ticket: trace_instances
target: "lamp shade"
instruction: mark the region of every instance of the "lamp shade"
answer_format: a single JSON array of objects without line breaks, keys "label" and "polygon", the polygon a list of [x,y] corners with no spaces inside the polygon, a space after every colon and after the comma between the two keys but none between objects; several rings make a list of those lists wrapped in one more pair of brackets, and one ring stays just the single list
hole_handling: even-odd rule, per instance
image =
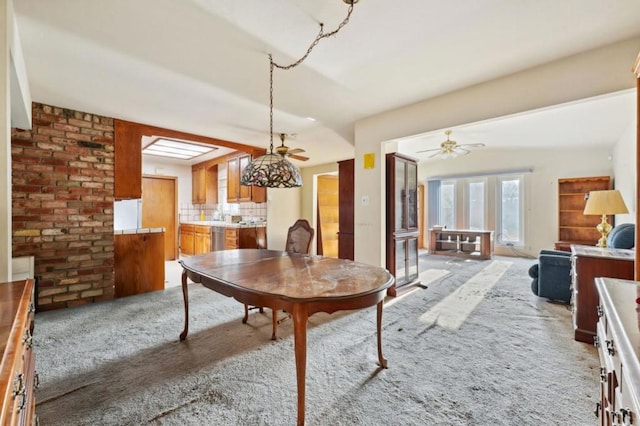
[{"label": "lamp shade", "polygon": [[252,185],[260,187],[281,188],[290,188],[302,186],[302,180],[300,172],[295,165],[286,160],[284,156],[271,153],[256,158],[247,165],[242,172],[240,182],[243,185],[249,186]]},{"label": "lamp shade", "polygon": [[603,190],[599,191],[590,191],[588,197],[583,214],[588,215],[607,215],[628,213],[628,210],[619,191],[617,190]]}]

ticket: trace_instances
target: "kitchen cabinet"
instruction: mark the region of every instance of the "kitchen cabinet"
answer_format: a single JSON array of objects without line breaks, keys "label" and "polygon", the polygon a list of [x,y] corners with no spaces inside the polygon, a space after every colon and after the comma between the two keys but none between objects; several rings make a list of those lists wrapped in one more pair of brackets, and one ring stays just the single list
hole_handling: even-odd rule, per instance
[{"label": "kitchen cabinet", "polygon": [[207,163],[200,163],[192,166],[192,204],[218,204],[218,166]]},{"label": "kitchen cabinet", "polygon": [[114,119],[114,196],[116,200],[131,199],[138,199],[142,198],[142,166],[141,137],[138,124],[125,121]]},{"label": "kitchen cabinet", "polygon": [[236,249],[243,249],[247,248],[258,249],[267,249],[266,231],[266,227],[260,227],[225,228],[225,250]]},{"label": "kitchen cabinet", "polygon": [[245,186],[240,184],[241,173],[250,162],[252,158],[250,154],[245,154],[235,157],[229,158],[227,161],[227,202],[232,203],[249,202],[262,203],[266,202],[266,188],[254,186]]},{"label": "kitchen cabinet", "polygon": [[212,251],[212,227],[204,225],[184,224],[184,223],[180,225],[180,252],[184,255],[193,255],[207,253]]},{"label": "kitchen cabinet", "polygon": [[127,234],[115,234],[114,239],[115,297],[122,297],[164,289],[165,271],[164,248],[164,232],[142,232],[147,230],[142,229],[135,233]]}]

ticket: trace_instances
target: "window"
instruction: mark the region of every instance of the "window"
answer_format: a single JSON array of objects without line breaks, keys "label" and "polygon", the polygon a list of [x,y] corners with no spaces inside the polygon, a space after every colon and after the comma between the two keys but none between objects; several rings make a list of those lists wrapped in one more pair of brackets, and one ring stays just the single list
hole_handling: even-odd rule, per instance
[{"label": "window", "polygon": [[440,209],[438,217],[439,219],[439,225],[443,225],[451,229],[456,229],[456,211],[455,207],[456,189],[455,181],[442,181],[440,188]]},{"label": "window", "polygon": [[485,221],[485,180],[473,180],[468,182],[467,189],[467,218],[468,228],[472,230],[481,230],[486,228]]},{"label": "window", "polygon": [[448,177],[444,179],[434,179],[428,181],[428,226],[443,225],[450,229],[493,230],[495,244],[521,247],[525,245],[525,234],[524,227],[525,221],[524,200],[525,176],[528,170],[515,170],[505,173],[495,173],[482,176],[472,176]]},{"label": "window", "polygon": [[523,197],[522,190],[523,176],[511,176],[507,177],[500,177],[498,180],[498,208],[499,206],[497,229],[497,241],[502,244],[515,245],[519,246],[523,245],[523,220],[522,213]]}]

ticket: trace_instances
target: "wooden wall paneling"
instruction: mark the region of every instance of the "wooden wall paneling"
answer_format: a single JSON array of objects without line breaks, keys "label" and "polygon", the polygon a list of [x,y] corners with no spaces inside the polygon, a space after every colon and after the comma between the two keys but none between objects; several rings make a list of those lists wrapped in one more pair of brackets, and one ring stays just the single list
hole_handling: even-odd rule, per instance
[{"label": "wooden wall paneling", "polygon": [[353,159],[338,162],[339,172],[339,222],[338,245],[338,258],[354,260],[354,159]]},{"label": "wooden wall paneling", "polygon": [[[633,67],[633,71],[637,79],[637,106],[636,111],[637,115],[636,120],[636,216],[635,221],[636,225],[640,224],[640,180],[638,172],[640,171],[640,53],[636,59],[635,63]],[[640,280],[640,256],[638,250],[636,250],[635,267],[635,280]],[[635,247],[639,247],[640,240],[638,231],[636,228],[635,243]]]}]

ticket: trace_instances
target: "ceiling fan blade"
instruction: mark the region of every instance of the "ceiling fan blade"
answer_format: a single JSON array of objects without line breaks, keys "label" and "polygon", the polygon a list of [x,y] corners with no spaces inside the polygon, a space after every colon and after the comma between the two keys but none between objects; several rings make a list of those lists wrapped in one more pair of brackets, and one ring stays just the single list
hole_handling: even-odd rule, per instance
[{"label": "ceiling fan blade", "polygon": [[301,161],[305,161],[309,160],[309,158],[304,156],[297,155],[288,153],[287,155],[292,158]]},{"label": "ceiling fan blade", "polygon": [[433,148],[435,149],[420,150],[415,152],[418,153],[423,153],[435,151],[440,151],[443,149],[441,148]]},{"label": "ceiling fan blade", "polygon": [[466,144],[456,145],[459,147],[483,147],[486,145],[483,143],[472,143],[470,144]]},{"label": "ceiling fan blade", "polygon": [[296,148],[294,149],[290,149],[289,148],[288,153],[292,154],[296,154],[305,152],[305,150],[300,148]]},{"label": "ceiling fan blade", "polygon": [[453,150],[456,154],[461,155],[465,155],[469,153],[471,151],[460,146],[456,146]]},{"label": "ceiling fan blade", "polygon": [[[427,157],[428,158],[433,158],[439,156],[443,154],[442,151],[438,150],[436,151],[439,151]],[[431,151],[433,150],[428,150]]]}]

